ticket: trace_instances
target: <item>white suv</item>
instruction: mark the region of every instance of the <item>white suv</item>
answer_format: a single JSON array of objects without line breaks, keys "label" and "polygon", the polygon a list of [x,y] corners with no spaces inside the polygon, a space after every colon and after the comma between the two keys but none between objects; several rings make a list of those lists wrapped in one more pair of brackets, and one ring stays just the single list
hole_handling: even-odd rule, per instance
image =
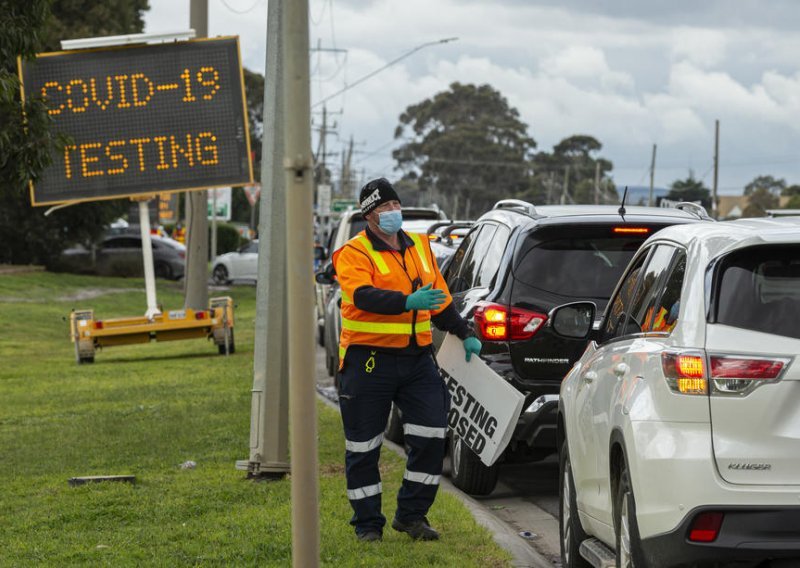
[{"label": "white suv", "polygon": [[[562,382],[559,408],[561,548],[564,567],[616,565],[646,567],[749,561],[748,567],[773,558],[800,558],[800,363],[796,360],[800,352],[800,220],[783,218],[679,226],[662,229],[645,243],[626,269],[598,325],[593,325],[595,306],[587,301],[558,307],[551,312],[549,321],[557,335],[592,339],[585,352]],[[780,566],[800,566],[800,560],[784,561]]]}]

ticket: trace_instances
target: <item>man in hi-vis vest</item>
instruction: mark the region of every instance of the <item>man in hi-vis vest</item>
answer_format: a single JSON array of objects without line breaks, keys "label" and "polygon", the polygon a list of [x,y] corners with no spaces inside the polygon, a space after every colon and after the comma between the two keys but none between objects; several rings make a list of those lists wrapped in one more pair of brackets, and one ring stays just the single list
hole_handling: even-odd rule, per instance
[{"label": "man in hi-vis vest", "polygon": [[452,305],[452,299],[432,253],[427,235],[409,234],[401,230],[402,218],[400,199],[392,186],[384,177],[369,182],[361,190],[359,202],[368,227],[334,253],[333,260],[342,295],[341,311],[342,321],[339,357],[340,406],[346,440],[346,464],[347,494],[354,511],[351,522],[359,539],[365,541],[380,541],[386,520],[381,511],[382,487],[378,464],[385,429],[393,401],[401,411],[408,458],[392,527],[418,540],[436,540],[440,535],[429,525],[426,515],[435,498],[441,474],[450,397],[433,358],[431,324],[462,338],[467,358],[480,352],[481,344],[472,334],[468,325]]}]

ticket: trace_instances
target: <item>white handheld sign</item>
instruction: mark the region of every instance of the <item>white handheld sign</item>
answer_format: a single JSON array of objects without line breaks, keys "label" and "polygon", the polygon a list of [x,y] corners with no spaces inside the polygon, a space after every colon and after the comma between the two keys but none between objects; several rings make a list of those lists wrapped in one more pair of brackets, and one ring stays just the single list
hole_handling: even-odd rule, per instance
[{"label": "white handheld sign", "polygon": [[458,436],[476,453],[485,465],[491,466],[500,456],[511,438],[522,409],[525,397],[491,369],[476,355],[472,356],[470,362],[465,362],[465,352],[460,339],[448,333],[437,354],[437,360],[452,398],[448,419],[448,425],[453,435]]}]

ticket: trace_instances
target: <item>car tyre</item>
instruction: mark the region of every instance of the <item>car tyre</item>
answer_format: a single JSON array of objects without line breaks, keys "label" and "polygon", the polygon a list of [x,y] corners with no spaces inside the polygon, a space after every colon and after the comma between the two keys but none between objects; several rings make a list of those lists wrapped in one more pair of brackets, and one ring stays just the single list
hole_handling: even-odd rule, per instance
[{"label": "car tyre", "polygon": [[221,265],[216,265],[212,271],[212,278],[215,284],[220,285],[227,285],[230,281],[228,272],[225,266]]},{"label": "car tyre", "polygon": [[399,409],[396,405],[392,404],[388,420],[386,425],[384,434],[385,438],[399,445],[404,445],[404,436],[402,420],[402,415]]},{"label": "car tyre", "polygon": [[331,355],[326,352],[326,369],[329,376],[335,377],[338,365],[338,362],[335,356]]},{"label": "car tyre", "polygon": [[616,568],[641,568],[646,566],[642,553],[636,513],[635,499],[629,476],[627,464],[623,459],[618,486],[614,501],[614,523],[616,535]]},{"label": "car tyre", "polygon": [[499,470],[497,463],[491,466],[484,465],[479,458],[462,440],[460,436],[453,436],[451,443],[451,473],[453,484],[466,493],[472,495],[488,495],[493,491],[497,483]]},{"label": "car tyre", "polygon": [[566,439],[562,444],[559,457],[559,530],[562,567],[567,568],[588,568],[592,565],[581,556],[579,550],[581,544],[587,537],[581,525],[578,517],[574,482]]},{"label": "car tyre", "polygon": [[168,280],[172,279],[173,276],[171,267],[167,264],[163,262],[155,263],[154,269],[154,273],[155,277]]}]

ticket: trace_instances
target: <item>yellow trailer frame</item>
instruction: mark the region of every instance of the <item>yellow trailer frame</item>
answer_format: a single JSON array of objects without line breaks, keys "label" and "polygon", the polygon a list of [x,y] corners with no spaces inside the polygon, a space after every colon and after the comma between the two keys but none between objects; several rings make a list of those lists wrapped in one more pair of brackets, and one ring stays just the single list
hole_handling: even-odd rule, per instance
[{"label": "yellow trailer frame", "polygon": [[109,319],[96,319],[92,309],[80,310],[73,310],[70,315],[70,336],[75,348],[75,357],[78,364],[94,362],[95,352],[99,348],[122,345],[201,338],[212,339],[220,354],[227,355],[235,352],[234,333],[234,307],[232,298],[226,296],[209,299],[209,310],[198,310],[186,309],[169,311],[157,314],[150,318],[144,316]]}]

